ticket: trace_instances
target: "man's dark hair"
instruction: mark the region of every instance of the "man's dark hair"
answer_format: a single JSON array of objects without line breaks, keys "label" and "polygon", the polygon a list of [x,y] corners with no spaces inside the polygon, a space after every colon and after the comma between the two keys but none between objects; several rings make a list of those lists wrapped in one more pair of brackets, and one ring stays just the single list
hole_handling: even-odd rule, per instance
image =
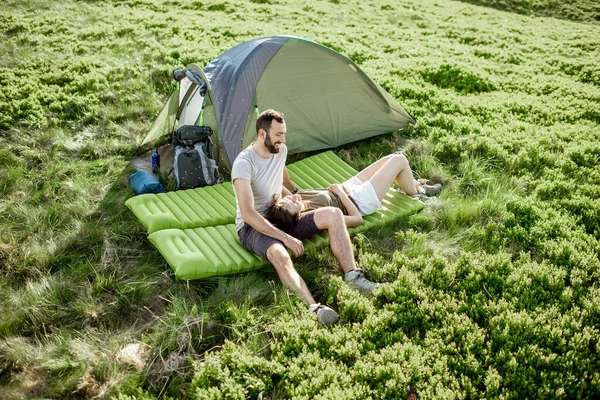
[{"label": "man's dark hair", "polygon": [[273,119],[280,123],[284,123],[284,117],[283,113],[276,111],[272,109],[269,109],[262,112],[259,116],[256,122],[256,126],[257,136],[260,129],[264,129],[268,133],[272,123]]},{"label": "man's dark hair", "polygon": [[284,230],[288,230],[296,224],[300,218],[300,213],[294,214],[290,213],[286,208],[279,204],[278,197],[279,196],[275,195],[272,200],[270,205],[266,212],[265,217],[267,220],[280,229]]}]

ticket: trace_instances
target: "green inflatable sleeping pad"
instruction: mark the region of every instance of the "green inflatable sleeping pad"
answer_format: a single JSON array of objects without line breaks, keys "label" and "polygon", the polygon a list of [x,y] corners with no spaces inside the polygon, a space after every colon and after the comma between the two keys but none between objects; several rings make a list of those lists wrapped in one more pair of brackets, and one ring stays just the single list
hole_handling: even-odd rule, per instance
[{"label": "green inflatable sleeping pad", "polygon": [[[143,223],[147,228],[161,226],[160,215],[168,216],[169,223],[177,226],[152,230],[148,238],[173,268],[178,278],[189,280],[246,272],[267,265],[267,261],[244,250],[239,241],[234,225],[235,213],[235,203],[231,183],[197,189],[165,193],[160,199],[158,195],[142,195],[149,198],[133,206],[144,205],[147,214],[134,210],[135,215],[141,214],[147,219]],[[332,183],[341,182],[355,175],[356,171],[332,152],[328,151],[288,165],[291,178],[300,189],[326,187]],[[364,217],[364,222],[360,226],[349,229],[351,235],[382,225],[420,210],[424,205],[393,189],[387,193],[380,210],[374,214]],[[325,232],[303,242],[307,250],[326,246],[329,242],[327,233]],[[201,201],[188,199],[197,196],[208,203],[209,207],[202,207]],[[212,215],[213,210],[218,209],[217,205],[222,206],[223,214]],[[219,193],[215,198],[211,198],[206,194],[211,192],[211,188]],[[180,193],[175,197],[170,199],[171,193]],[[223,189],[230,192],[223,196]],[[131,203],[127,205],[133,210]],[[188,205],[191,200],[193,207]]]},{"label": "green inflatable sleeping pad", "polygon": [[220,184],[193,189],[175,191],[157,194],[144,194],[132,197],[124,203],[130,209],[148,231],[150,233],[165,229],[174,228],[181,229],[220,225],[235,222],[236,203],[231,181]]},{"label": "green inflatable sleeping pad", "polygon": [[[150,234],[157,231],[171,228],[178,229],[185,229],[221,225],[234,223],[236,211],[235,197],[231,181],[220,184],[206,187],[155,194],[145,194],[131,197],[125,204],[134,214]],[[328,151],[288,165],[288,169],[292,180],[300,189],[326,187],[330,184],[342,182],[355,175],[357,171],[344,162],[331,151]],[[414,204],[415,202],[407,196],[402,195],[391,198],[395,203]],[[368,224],[363,224],[367,230]]]},{"label": "green inflatable sleeping pad", "polygon": [[[266,266],[268,261],[245,250],[240,243],[235,228],[235,224],[228,224],[211,227],[206,227],[191,229],[168,229],[155,232],[149,235],[149,240],[160,252],[174,270],[176,277],[180,279],[191,280],[246,272]],[[303,242],[306,250],[323,247],[329,242],[327,232],[321,232],[320,234],[308,239]]]},{"label": "green inflatable sleeping pad", "polygon": [[[167,229],[158,231],[149,235],[149,239],[173,268],[176,276],[180,279],[190,280],[246,272],[262,267],[268,264],[266,260],[245,250],[240,244],[234,224],[230,224],[190,229]],[[351,237],[357,233],[383,225],[399,218],[407,216],[421,209],[423,205],[396,191],[389,191],[382,203],[384,207],[377,212],[365,217],[362,224],[349,230]],[[306,250],[321,248],[330,243],[327,232],[323,232],[313,237],[303,241]]]},{"label": "green inflatable sleeping pad", "polygon": [[[140,221],[149,233],[171,228],[182,229],[212,226],[234,223],[236,212],[235,197],[231,181],[206,187],[155,194],[145,194],[132,197],[126,201],[125,205],[129,208]],[[288,165],[291,180],[301,189],[325,187],[332,183],[339,183],[355,175],[356,171],[337,157],[332,151],[328,151]]]}]

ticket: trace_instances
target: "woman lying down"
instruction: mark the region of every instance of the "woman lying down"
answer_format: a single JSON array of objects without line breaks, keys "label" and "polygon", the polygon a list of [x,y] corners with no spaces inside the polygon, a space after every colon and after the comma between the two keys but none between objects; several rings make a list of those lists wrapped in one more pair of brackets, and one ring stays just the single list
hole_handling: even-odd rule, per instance
[{"label": "woman lying down", "polygon": [[299,219],[301,214],[322,207],[332,206],[338,208],[343,212],[346,225],[352,227],[360,225],[363,221],[362,217],[373,213],[383,206],[381,202],[394,181],[398,185],[399,189],[417,200],[426,201],[428,197],[437,195],[441,190],[442,185],[428,182],[415,180],[407,158],[401,154],[387,156],[375,162],[347,181],[340,184],[331,184],[328,189],[316,189],[302,190],[279,199],[274,199],[266,214],[266,218],[275,225],[286,229],[294,225]]}]

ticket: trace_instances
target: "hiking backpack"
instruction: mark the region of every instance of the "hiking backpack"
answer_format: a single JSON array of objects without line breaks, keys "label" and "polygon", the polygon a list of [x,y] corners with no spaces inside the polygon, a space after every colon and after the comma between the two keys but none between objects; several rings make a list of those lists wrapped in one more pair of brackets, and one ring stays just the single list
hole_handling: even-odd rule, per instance
[{"label": "hiking backpack", "polygon": [[173,136],[172,146],[173,164],[173,172],[177,185],[178,189],[186,189],[212,185],[220,182],[217,165],[212,155],[212,141],[211,136],[213,131],[209,126],[183,125],[176,130]]}]

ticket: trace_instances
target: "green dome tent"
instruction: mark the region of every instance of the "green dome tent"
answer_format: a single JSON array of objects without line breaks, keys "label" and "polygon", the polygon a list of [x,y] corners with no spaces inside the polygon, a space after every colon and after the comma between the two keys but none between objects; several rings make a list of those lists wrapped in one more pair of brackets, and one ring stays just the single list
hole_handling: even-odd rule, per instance
[{"label": "green dome tent", "polygon": [[213,130],[214,153],[220,167],[229,171],[236,156],[256,138],[255,121],[258,112],[271,108],[284,112],[288,133],[286,139],[289,153],[302,152],[329,148],[403,128],[415,122],[393,97],[372,80],[353,62],[341,54],[309,40],[288,36],[274,36],[251,40],[234,47],[219,56],[203,69],[193,64],[180,71],[180,85],[172,94],[142,143],[144,145],[171,133],[179,126],[186,124],[209,125]]}]

